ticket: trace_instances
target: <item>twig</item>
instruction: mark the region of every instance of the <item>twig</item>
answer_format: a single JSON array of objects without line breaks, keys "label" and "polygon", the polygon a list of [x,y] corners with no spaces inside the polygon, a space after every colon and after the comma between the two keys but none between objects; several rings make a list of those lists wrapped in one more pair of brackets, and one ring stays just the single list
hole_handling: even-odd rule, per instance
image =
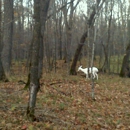
[{"label": "twig", "polygon": [[49,85],[53,85],[58,84],[63,82],[60,81],[58,82],[54,82],[49,84]]},{"label": "twig", "polygon": [[67,125],[71,125],[71,126],[75,124],[70,123],[60,119],[57,117],[53,115],[47,114],[43,114],[39,117],[38,117],[40,121],[42,120],[43,121],[47,121],[55,123],[61,125],[62,123],[65,127]]},{"label": "twig", "polygon": [[47,19],[49,19],[52,15],[53,17],[54,13],[57,13],[64,8],[69,4],[75,1],[76,0],[73,0],[69,2],[62,6],[57,10],[55,10],[57,11],[53,13],[48,16]]},{"label": "twig", "polygon": [[58,92],[66,96],[72,95],[69,93],[66,94],[65,92],[61,91],[54,87],[51,87],[54,89]]}]

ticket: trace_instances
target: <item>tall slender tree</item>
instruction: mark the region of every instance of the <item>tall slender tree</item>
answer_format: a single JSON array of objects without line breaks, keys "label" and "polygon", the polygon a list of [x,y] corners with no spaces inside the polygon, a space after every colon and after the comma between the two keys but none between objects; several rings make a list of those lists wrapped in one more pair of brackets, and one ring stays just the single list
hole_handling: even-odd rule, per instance
[{"label": "tall slender tree", "polygon": [[[65,29],[66,35],[66,39],[65,54],[65,62],[69,63],[68,64],[68,68],[67,66],[68,69],[68,73],[69,72],[70,66],[71,53],[70,49],[72,42],[72,31],[74,19],[74,12],[76,8],[80,1],[81,0],[78,0],[76,4],[74,4],[74,0],[71,0],[70,3],[70,7],[63,8],[62,10],[63,10],[64,17]],[[63,2],[65,3],[63,4],[67,4],[67,0]],[[69,15],[69,16],[68,18],[68,13],[71,13]],[[70,12],[68,11],[70,10]]]},{"label": "tall slender tree", "polygon": [[2,4],[1,0],[0,1],[0,80],[6,80],[5,72],[4,71],[1,59],[2,45],[2,25],[1,27],[2,21],[2,14],[1,7],[2,9]]},{"label": "tall slender tree", "polygon": [[[114,4],[113,0],[111,0],[110,3],[110,14],[108,22],[108,29],[107,33],[108,37],[107,35],[107,42],[106,40],[107,44],[106,45],[102,44],[103,46],[104,51],[105,59],[104,63],[102,67],[103,72],[110,72],[110,45],[111,31],[111,26],[112,20],[113,10]],[[108,9],[108,1],[107,1],[105,6],[106,8],[106,13]]]},{"label": "tall slender tree", "polygon": [[35,111],[36,99],[37,93],[39,89],[39,84],[38,71],[39,55],[40,39],[40,33],[41,29],[40,20],[40,1],[38,0],[34,0],[34,21],[35,19],[33,34],[32,45],[31,56],[31,60],[30,75],[30,88],[29,101],[27,109],[27,115],[29,119],[30,120],[34,121],[35,119],[34,113]]},{"label": "tall slender tree", "polygon": [[[80,41],[75,52],[73,60],[71,66],[70,71],[70,75],[76,75],[76,66],[78,59],[78,58],[81,53],[82,48],[84,45],[86,39],[88,35],[86,34],[88,34],[88,30],[85,31],[87,32],[84,32],[80,39]],[[94,7],[92,13],[91,13],[89,18],[88,19],[87,24],[88,22],[88,27],[89,29],[92,25],[93,26],[95,18],[96,12],[95,8]],[[105,1],[106,0],[101,1],[103,0],[98,0],[97,3],[97,12],[101,9],[103,4]]]},{"label": "tall slender tree", "polygon": [[3,44],[2,57],[2,61],[4,69],[6,75],[9,75],[10,73],[11,62],[12,52],[11,54],[12,49],[12,45],[13,29],[13,0],[4,0],[4,25],[3,40]]},{"label": "tall slender tree", "polygon": [[[49,0],[47,3],[47,0],[34,0],[34,22],[35,20],[34,26],[33,35],[31,53],[30,71],[30,73],[28,77],[31,79],[28,79],[29,87],[30,90],[29,99],[27,110],[27,116],[29,119],[30,120],[34,121],[35,119],[35,111],[36,99],[38,91],[40,87],[39,82],[40,79],[39,74],[39,61],[40,61],[39,57],[41,39],[40,40],[41,36],[41,32],[43,33],[44,33],[45,23],[44,21],[42,24],[40,14],[41,10],[41,8],[43,12],[41,14],[45,15],[44,16],[42,20],[45,21],[46,21],[47,12],[46,8],[48,4],[49,7]],[[41,6],[43,5],[44,9],[42,9]],[[41,24],[43,30],[41,31]],[[42,1],[42,5],[41,4]],[[43,34],[42,35],[43,37]]]},{"label": "tall slender tree", "polygon": [[43,58],[44,52],[43,54],[44,46],[44,40],[43,42],[44,38],[44,35],[45,25],[47,18],[47,14],[49,6],[50,0],[43,0],[45,1],[41,0],[40,0],[41,6],[40,11],[40,15],[41,29],[40,45],[39,56],[39,68],[38,77],[41,78],[42,74],[43,62]]}]

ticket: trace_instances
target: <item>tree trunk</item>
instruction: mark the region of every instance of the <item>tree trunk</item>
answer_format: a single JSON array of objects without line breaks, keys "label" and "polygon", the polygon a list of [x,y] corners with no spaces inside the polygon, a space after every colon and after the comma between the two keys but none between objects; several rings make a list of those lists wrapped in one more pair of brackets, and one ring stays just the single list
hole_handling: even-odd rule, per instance
[{"label": "tree trunk", "polygon": [[3,44],[2,57],[2,61],[4,69],[6,75],[9,75],[10,73],[11,59],[12,53],[11,55],[12,48],[12,44],[13,28],[13,0],[4,0],[4,30],[3,35],[4,33],[3,40]]},{"label": "tree trunk", "polygon": [[88,33],[89,32],[85,32],[82,36],[80,40],[80,45],[79,43],[75,53],[73,61],[71,67],[70,71],[70,75],[76,75],[77,74],[76,71],[76,65],[80,54],[83,46]]},{"label": "tree trunk", "polygon": [[130,77],[130,71],[129,62],[130,48],[130,40],[126,50],[126,54],[124,56],[121,69],[120,74],[121,77]]},{"label": "tree trunk", "polygon": [[[88,31],[87,31],[81,36],[80,43],[78,45],[77,49],[76,49],[74,57],[72,63],[70,70],[69,74],[70,72],[70,75],[76,75],[77,74],[76,71],[76,66],[78,59],[78,58],[80,54],[85,41],[86,40]],[[88,21],[88,28],[92,27],[94,23],[96,12],[95,8],[94,7],[92,13],[91,13],[89,18]],[[101,0],[100,0],[97,2],[97,6],[98,10],[97,8],[98,12],[101,8],[105,0],[103,0],[101,4],[100,5]]]},{"label": "tree trunk", "polygon": [[[129,41],[129,43],[126,49],[126,54],[125,54],[123,59],[122,66],[120,73],[120,76],[123,77],[130,77],[130,71],[129,62],[130,48],[130,38],[128,39]],[[129,37],[130,33],[130,20],[128,20],[128,33],[127,31]]]},{"label": "tree trunk", "polygon": [[[40,77],[41,79],[42,72],[39,71],[42,71],[43,53],[40,52],[43,51],[43,39],[45,27],[45,25],[48,9],[50,0],[44,0],[38,1],[40,0],[34,0],[34,15],[35,23],[33,33],[32,45],[31,56],[30,70],[30,74],[28,76],[28,80],[27,84],[30,84],[30,88],[29,101],[27,109],[27,116],[29,119],[30,120],[34,121],[35,119],[35,109],[37,93],[40,88],[39,83]],[[40,55],[40,59],[39,57]]]},{"label": "tree trunk", "polygon": [[[106,47],[103,43],[104,52],[105,56],[105,60],[101,70],[104,72],[109,72],[110,74],[110,61],[109,63],[110,59],[109,61],[110,55],[110,45],[111,31],[111,23],[112,25],[111,21],[112,23],[113,10],[113,6],[114,2],[113,4],[112,0],[111,1],[111,6],[110,13],[110,17],[108,23],[109,21],[108,26],[108,34]],[[106,8],[107,11],[108,9],[108,2],[106,5],[107,10]]]},{"label": "tree trunk", "polygon": [[1,0],[0,1],[0,80],[5,81],[6,81],[6,77],[4,71],[1,59],[2,45],[2,29],[1,25],[2,19],[2,14],[1,9],[2,5]]},{"label": "tree trunk", "polygon": [[58,59],[61,60],[62,60],[62,13],[60,13],[59,24],[58,22],[59,26],[59,30],[58,37],[59,35],[58,42],[58,57],[59,55]]},{"label": "tree trunk", "polygon": [[42,76],[43,62],[43,53],[44,55],[43,51],[44,49],[43,42],[44,34],[45,26],[47,15],[48,10],[49,6],[50,0],[43,0],[45,1],[41,0],[41,6],[42,4],[41,8],[40,13],[41,29],[41,36],[40,40],[41,38],[40,43],[39,58],[39,67],[38,74],[39,80]]},{"label": "tree trunk", "polygon": [[29,120],[34,121],[35,119],[35,115],[34,117],[35,111],[36,100],[38,89],[39,91],[39,83],[38,72],[39,56],[40,39],[41,28],[40,21],[40,1],[38,0],[34,0],[34,19],[35,21],[33,33],[32,46],[31,61],[30,76],[30,89],[29,100],[27,110],[27,116]]},{"label": "tree trunk", "polygon": [[101,71],[106,72],[107,72],[107,71],[109,67],[109,62],[108,51],[108,47],[106,47],[103,43],[102,45],[104,50],[105,60],[103,65],[101,69]]}]

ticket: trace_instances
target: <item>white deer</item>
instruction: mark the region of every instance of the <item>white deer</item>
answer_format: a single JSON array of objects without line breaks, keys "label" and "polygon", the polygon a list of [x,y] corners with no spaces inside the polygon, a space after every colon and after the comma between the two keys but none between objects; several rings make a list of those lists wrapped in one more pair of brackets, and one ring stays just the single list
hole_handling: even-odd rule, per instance
[{"label": "white deer", "polygon": [[[97,72],[98,74],[98,69],[96,67],[92,67],[92,69],[90,66],[89,70],[89,74],[93,73],[92,74],[93,78],[96,78],[98,81],[98,76]],[[88,68],[84,68],[83,70],[82,66],[83,65],[79,66],[78,71],[82,71],[83,72],[86,74],[86,78],[88,78]]]}]

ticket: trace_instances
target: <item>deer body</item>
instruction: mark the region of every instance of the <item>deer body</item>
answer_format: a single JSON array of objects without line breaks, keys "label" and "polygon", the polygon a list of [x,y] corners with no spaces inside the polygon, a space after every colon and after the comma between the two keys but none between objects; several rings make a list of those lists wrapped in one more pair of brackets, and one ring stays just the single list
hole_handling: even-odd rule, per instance
[{"label": "deer body", "polygon": [[[82,68],[82,67],[81,65],[78,69],[78,71],[81,71],[86,74],[86,78],[88,78],[88,71],[89,73],[90,75],[91,73],[94,79],[95,77],[98,81],[98,76],[97,72],[98,74],[98,69],[95,67],[90,68],[92,67],[89,68]],[[88,69],[89,69],[90,70],[88,70]]]}]

